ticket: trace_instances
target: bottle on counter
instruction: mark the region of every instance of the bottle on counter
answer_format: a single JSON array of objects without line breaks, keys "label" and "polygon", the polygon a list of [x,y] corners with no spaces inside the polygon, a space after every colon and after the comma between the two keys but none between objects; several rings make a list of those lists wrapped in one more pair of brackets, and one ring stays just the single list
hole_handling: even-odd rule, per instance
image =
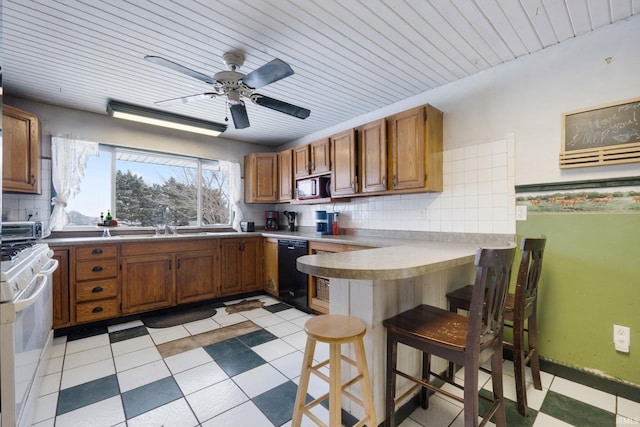
[{"label": "bottle on counter", "polygon": [[337,212],[333,214],[332,233],[334,235],[339,235],[340,233],[339,219],[339,215]]},{"label": "bottle on counter", "polygon": [[100,214],[100,224],[104,225],[104,214],[102,211]]},{"label": "bottle on counter", "polygon": [[106,226],[110,225],[109,224],[109,222],[112,218],[111,214],[109,209],[103,223]]}]

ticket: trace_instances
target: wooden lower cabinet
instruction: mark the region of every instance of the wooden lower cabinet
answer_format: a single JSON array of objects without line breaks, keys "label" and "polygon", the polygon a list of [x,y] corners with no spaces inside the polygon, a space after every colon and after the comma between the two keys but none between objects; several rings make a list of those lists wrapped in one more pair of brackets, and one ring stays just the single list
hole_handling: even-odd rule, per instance
[{"label": "wooden lower cabinet", "polygon": [[214,250],[208,250],[180,253],[176,255],[176,280],[177,304],[189,303],[213,298],[219,295],[218,285],[219,281],[218,276],[219,270],[216,266],[218,248]]},{"label": "wooden lower cabinet", "polygon": [[270,294],[277,297],[278,295],[278,239],[274,238],[264,238],[264,290]]},{"label": "wooden lower cabinet", "polygon": [[77,246],[73,251],[74,267],[73,274],[73,287],[70,300],[72,301],[74,317],[72,315],[73,323],[78,324],[102,320],[117,317],[121,314],[120,307],[120,297],[118,285],[118,245],[113,244]]},{"label": "wooden lower cabinet", "polygon": [[155,254],[153,255],[127,257],[121,260],[122,300],[122,314],[129,314],[169,307],[175,304],[175,289],[173,285],[173,254]]},{"label": "wooden lower cabinet", "polygon": [[221,274],[220,285],[222,296],[230,295],[263,289],[263,250],[262,237],[248,237],[246,238],[236,238],[220,239]]},{"label": "wooden lower cabinet", "polygon": [[53,328],[57,329],[70,326],[71,322],[70,311],[69,284],[69,248],[55,248],[53,251],[53,258],[59,261],[58,267],[54,272],[52,276],[53,312]]}]

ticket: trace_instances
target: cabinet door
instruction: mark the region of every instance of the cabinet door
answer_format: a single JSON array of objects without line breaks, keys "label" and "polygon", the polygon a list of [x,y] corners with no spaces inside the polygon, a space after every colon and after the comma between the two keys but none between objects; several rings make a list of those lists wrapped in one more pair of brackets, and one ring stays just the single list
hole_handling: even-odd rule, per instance
[{"label": "cabinet door", "polygon": [[2,133],[3,141],[2,145],[3,165],[2,171],[3,181],[3,191],[40,194],[40,136],[38,118],[31,114],[4,104],[2,114]]},{"label": "cabinet door", "polygon": [[69,283],[69,250],[65,249],[54,249],[53,254],[53,258],[59,261],[58,267],[54,272],[52,276],[53,308],[53,328],[56,329],[68,326],[70,325],[70,306]]},{"label": "cabinet door", "polygon": [[316,141],[309,144],[310,150],[310,172],[313,176],[315,174],[328,173],[331,171],[330,144],[330,140],[327,138],[322,140]]},{"label": "cabinet door", "polygon": [[279,153],[278,159],[279,173],[279,201],[288,201],[294,199],[293,188],[293,165],[292,148]]},{"label": "cabinet door", "polygon": [[221,296],[237,294],[242,293],[242,280],[241,275],[242,271],[241,258],[241,239],[221,239],[220,248],[220,274],[221,272],[220,284]]},{"label": "cabinet door", "polygon": [[335,135],[331,137],[331,149],[333,161],[332,182],[332,197],[356,194],[357,190],[356,159],[356,149],[355,130],[352,129],[345,132]]},{"label": "cabinet door", "polygon": [[390,168],[392,176],[391,188],[395,190],[421,188],[425,186],[426,177],[425,166],[425,146],[424,123],[426,119],[426,114],[423,106],[389,117],[388,119],[390,151]]},{"label": "cabinet door", "polygon": [[245,202],[250,203],[266,203],[278,201],[278,176],[277,153],[255,153],[245,157]]},{"label": "cabinet door", "polygon": [[133,256],[122,259],[121,263],[122,269],[122,314],[128,314],[147,311],[172,306],[175,302],[175,290],[173,286],[173,256],[168,254],[160,254],[162,255]]},{"label": "cabinet door", "polygon": [[262,238],[247,238],[242,240],[241,247],[241,259],[242,269],[241,273],[242,279],[242,291],[245,292],[263,289],[263,273]]},{"label": "cabinet door", "polygon": [[278,296],[278,248],[277,239],[273,238],[264,238],[264,262],[265,284],[265,291],[275,296]]},{"label": "cabinet door", "polygon": [[371,123],[364,125],[359,128],[357,133],[358,137],[359,167],[360,174],[361,192],[365,193],[372,192],[378,192],[387,190],[387,143],[386,122],[385,118]]},{"label": "cabinet door", "polygon": [[310,157],[309,152],[309,145],[306,145],[293,148],[293,159],[294,177],[297,178],[304,177],[308,176],[310,171],[309,160]]},{"label": "cabinet door", "polygon": [[213,250],[197,251],[176,254],[176,283],[177,303],[179,304],[209,299],[218,296],[218,284],[216,278],[217,271],[216,264],[216,259],[217,251]]}]

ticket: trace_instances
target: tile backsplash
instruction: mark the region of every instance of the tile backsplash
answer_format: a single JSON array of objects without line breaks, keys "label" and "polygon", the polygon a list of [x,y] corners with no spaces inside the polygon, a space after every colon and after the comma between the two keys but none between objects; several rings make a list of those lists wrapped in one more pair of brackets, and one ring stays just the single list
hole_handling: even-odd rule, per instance
[{"label": "tile backsplash", "polygon": [[314,210],[326,210],[330,212],[339,212],[341,227],[380,230],[407,230],[441,232],[486,233],[515,233],[515,201],[514,140],[512,135],[505,139],[443,151],[444,188],[442,193],[426,193],[353,198],[350,202],[319,205],[278,206],[276,210],[291,210],[299,213],[298,226],[315,226]]},{"label": "tile backsplash", "polygon": [[30,220],[42,220],[45,230],[48,226],[51,209],[51,158],[41,158],[41,187],[42,193],[38,195],[14,193],[3,193],[2,196],[3,201],[2,206],[2,221],[24,221],[29,220],[29,214],[33,214]]},{"label": "tile backsplash", "polygon": [[[425,193],[351,198],[351,202],[342,202],[320,205],[243,205],[243,219],[254,220],[257,227],[264,226],[264,211],[274,209],[280,212],[281,229],[285,228],[284,210],[299,212],[297,223],[299,227],[315,227],[315,211],[340,212],[340,227],[379,230],[390,230],[475,233],[515,233],[515,202],[514,139],[512,135],[503,139],[444,151],[443,156],[444,189],[442,193]],[[43,158],[41,162],[42,172],[42,194],[37,196],[25,194],[3,194],[2,219],[14,221],[27,220],[29,212],[33,212],[32,220],[42,220],[46,228],[48,224],[51,208],[51,158]]]}]

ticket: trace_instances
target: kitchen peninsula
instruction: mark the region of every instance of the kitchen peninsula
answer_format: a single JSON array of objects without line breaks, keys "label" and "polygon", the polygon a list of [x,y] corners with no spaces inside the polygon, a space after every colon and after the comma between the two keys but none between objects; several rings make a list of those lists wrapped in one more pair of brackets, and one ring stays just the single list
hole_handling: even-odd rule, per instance
[{"label": "kitchen peninsula", "polygon": [[[508,237],[478,242],[410,241],[403,245],[342,253],[304,256],[298,259],[297,268],[306,273],[330,278],[330,313],[343,314],[356,317],[364,321],[367,326],[367,333],[364,338],[366,355],[371,378],[377,419],[384,420],[385,394],[385,332],[382,324],[383,320],[422,303],[446,307],[446,292],[472,282],[475,272],[473,264],[476,251],[479,245],[502,246],[510,243]],[[419,352],[407,349],[399,349],[399,366],[419,366]],[[361,408],[345,400],[343,408],[358,418],[362,417]],[[447,362],[440,360],[434,360],[434,370],[444,370]],[[408,388],[406,380],[399,381],[398,385],[402,393]]]}]

